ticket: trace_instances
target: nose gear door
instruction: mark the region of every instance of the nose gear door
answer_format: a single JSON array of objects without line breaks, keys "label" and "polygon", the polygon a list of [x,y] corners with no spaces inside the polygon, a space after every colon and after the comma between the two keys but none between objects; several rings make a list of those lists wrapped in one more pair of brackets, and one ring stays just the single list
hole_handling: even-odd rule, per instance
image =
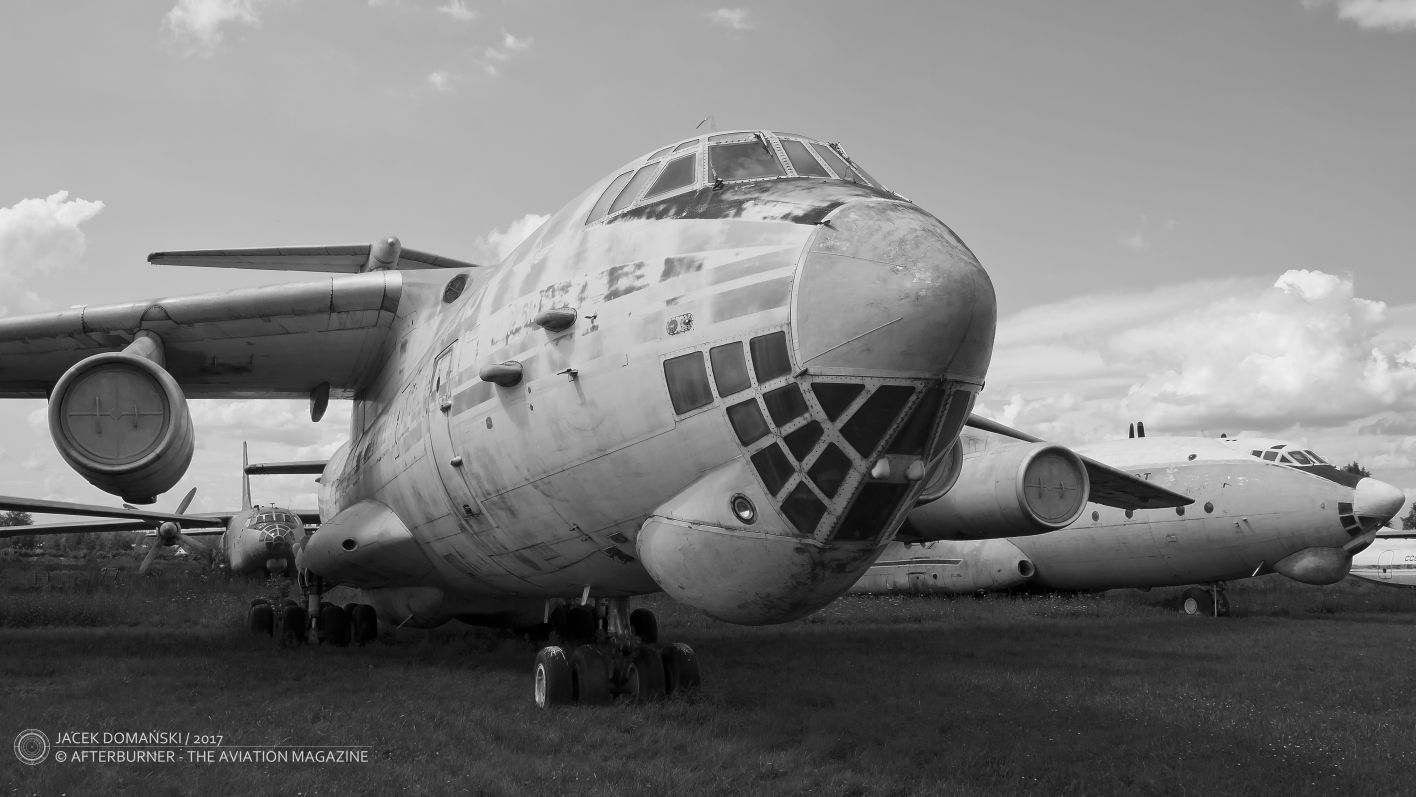
[{"label": "nose gear door", "polygon": [[1378,563],[1379,569],[1379,576],[1381,579],[1388,580],[1392,579],[1392,574],[1391,570],[1395,555],[1395,551],[1387,550],[1380,554]]}]

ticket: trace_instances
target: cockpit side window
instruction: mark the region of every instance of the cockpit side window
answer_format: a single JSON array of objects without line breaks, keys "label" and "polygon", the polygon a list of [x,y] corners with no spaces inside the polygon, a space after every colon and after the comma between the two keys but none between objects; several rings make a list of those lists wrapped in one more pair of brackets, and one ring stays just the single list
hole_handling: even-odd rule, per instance
[{"label": "cockpit side window", "polygon": [[698,138],[681,143],[672,150],[675,152],[679,152],[687,149],[696,147],[699,142]]},{"label": "cockpit side window", "polygon": [[1311,450],[1305,450],[1303,453],[1309,457],[1313,462],[1314,464],[1325,465],[1329,464],[1326,460],[1321,457]]},{"label": "cockpit side window", "polygon": [[797,174],[803,177],[830,177],[829,173],[810,153],[806,145],[799,141],[788,139],[781,139],[781,144]]},{"label": "cockpit side window", "polygon": [[811,146],[821,158],[841,179],[858,183],[863,182],[838,154],[831,148],[823,144],[813,142]]},{"label": "cockpit side window", "polygon": [[654,197],[671,192],[693,184],[697,177],[697,153],[680,157],[667,163],[647,193],[646,198]]},{"label": "cockpit side window", "polygon": [[647,162],[651,162],[670,152],[674,149],[671,145],[655,152],[646,159]]},{"label": "cockpit side window", "polygon": [[1297,465],[1310,465],[1314,464],[1303,452],[1296,450],[1292,450],[1287,453],[1287,457],[1292,459]]},{"label": "cockpit side window", "polygon": [[655,163],[645,166],[638,170],[609,208],[609,214],[613,214],[627,207],[637,199],[645,186],[658,172],[660,164]]},{"label": "cockpit side window", "polygon": [[634,173],[630,171],[620,175],[611,182],[594,206],[586,220],[587,224],[594,222],[606,215],[611,202],[620,194],[625,184],[630,180]]},{"label": "cockpit side window", "polygon": [[761,140],[756,139],[743,143],[718,144],[710,147],[710,164],[717,179],[728,181],[782,177],[786,175],[786,171],[774,152],[767,148]]},{"label": "cockpit side window", "polygon": [[1263,453],[1263,459],[1266,461],[1276,461],[1278,457],[1278,452],[1271,450]]}]

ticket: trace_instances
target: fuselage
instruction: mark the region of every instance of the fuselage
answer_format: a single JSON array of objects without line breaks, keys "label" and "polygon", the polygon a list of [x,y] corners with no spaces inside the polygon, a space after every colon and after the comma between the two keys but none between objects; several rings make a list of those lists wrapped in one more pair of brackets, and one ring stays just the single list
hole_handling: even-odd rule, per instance
[{"label": "fuselage", "polygon": [[[991,283],[963,243],[937,219],[846,166],[833,149],[793,135],[749,132],[693,139],[634,160],[571,201],[497,267],[456,273],[404,272],[396,327],[376,382],[355,398],[351,441],[332,458],[321,479],[321,527],[307,552],[331,580],[360,587],[384,612],[420,623],[495,614],[507,598],[633,595],[665,590],[705,611],[741,622],[771,622],[813,611],[849,587],[902,522],[921,486],[908,465],[934,457],[955,439],[987,369],[996,312]],[[898,460],[891,476],[870,475],[881,459]],[[565,329],[541,316],[549,310],[573,320]]]},{"label": "fuselage", "polygon": [[222,548],[232,572],[243,574],[287,575],[293,574],[295,565],[295,550],[307,536],[299,516],[292,511],[271,505],[258,505],[240,510],[232,517],[222,538]]},{"label": "fuselage", "polygon": [[[1225,581],[1291,569],[1311,550],[1318,557],[1331,550],[1336,560],[1360,551],[1371,542],[1377,528],[1400,507],[1400,491],[1377,480],[1345,473],[1280,440],[1151,437],[1120,440],[1077,447],[1077,452],[1195,498],[1193,505],[1176,509],[1122,510],[1091,503],[1074,524],[1060,531],[996,541],[990,544],[947,542],[892,546],[854,589],[858,591],[929,590],[968,592],[1028,584],[1062,590],[1099,590],[1127,587],[1144,588]],[[989,438],[969,430],[960,444],[977,445]],[[1300,567],[1287,574],[1301,579],[1316,578]]]},{"label": "fuselage", "polygon": [[1416,588],[1416,537],[1378,535],[1370,546],[1354,557],[1350,576],[1386,586]]}]

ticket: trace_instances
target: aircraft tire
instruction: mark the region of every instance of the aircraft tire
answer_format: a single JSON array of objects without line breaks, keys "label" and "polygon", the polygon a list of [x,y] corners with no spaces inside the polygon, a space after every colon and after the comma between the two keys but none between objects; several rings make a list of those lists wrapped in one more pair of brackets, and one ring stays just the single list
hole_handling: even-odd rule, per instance
[{"label": "aircraft tire", "polygon": [[558,646],[548,646],[538,652],[535,665],[535,701],[538,707],[543,709],[574,704],[571,666],[565,655],[564,649]]},{"label": "aircraft tire", "polygon": [[1223,617],[1229,617],[1231,610],[1230,602],[1225,592],[1221,591],[1218,594],[1218,616]]},{"label": "aircraft tire", "polygon": [[580,643],[586,643],[593,642],[598,625],[593,610],[587,606],[576,606],[571,608],[567,614],[567,626],[570,640]]},{"label": "aircraft tire", "polygon": [[665,693],[670,696],[677,693],[695,690],[701,686],[701,676],[697,660],[692,648],[682,642],[665,645],[660,651],[665,677]]},{"label": "aircraft tire", "polygon": [[1190,616],[1212,616],[1214,611],[1214,604],[1207,590],[1197,587],[1186,588],[1181,594],[1180,609],[1182,614]]},{"label": "aircraft tire", "polygon": [[268,636],[273,636],[274,628],[274,612],[269,602],[253,604],[249,610],[248,620],[249,630],[254,634],[262,634]]},{"label": "aircraft tire", "polygon": [[572,687],[572,698],[581,705],[608,705],[611,701],[609,666],[601,652],[593,646],[579,644],[571,654],[570,664]]},{"label": "aircraft tire", "polygon": [[264,597],[258,597],[251,600],[250,606],[254,607],[261,604],[270,605],[271,603],[269,599]]},{"label": "aircraft tire", "polygon": [[666,695],[665,667],[659,651],[654,646],[640,644],[625,672],[624,690],[628,701],[635,703],[644,703],[662,701]]},{"label": "aircraft tire", "polygon": [[286,605],[282,613],[281,641],[286,643],[293,644],[303,644],[306,640],[306,627],[308,616],[306,610],[296,605]]},{"label": "aircraft tire", "polygon": [[378,622],[376,610],[370,604],[357,604],[352,612],[350,625],[353,640],[357,645],[362,646],[377,639],[378,633]]},{"label": "aircraft tire", "polygon": [[630,628],[643,643],[653,644],[658,642],[657,618],[651,610],[643,608],[632,610],[628,619]]},{"label": "aircraft tire", "polygon": [[325,604],[321,611],[320,617],[321,629],[321,640],[335,646],[347,646],[350,641],[350,625],[349,618],[342,608],[332,604]]},{"label": "aircraft tire", "polygon": [[347,618],[350,619],[351,627],[355,608],[360,604],[354,603],[348,603],[343,605],[343,609]]}]

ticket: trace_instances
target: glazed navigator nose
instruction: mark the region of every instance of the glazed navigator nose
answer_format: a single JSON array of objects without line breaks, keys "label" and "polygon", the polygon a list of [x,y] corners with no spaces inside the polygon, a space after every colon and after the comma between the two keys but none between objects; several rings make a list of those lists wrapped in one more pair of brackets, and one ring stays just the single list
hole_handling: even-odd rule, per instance
[{"label": "glazed navigator nose", "polygon": [[992,282],[973,254],[946,225],[913,205],[885,200],[867,200],[846,204],[827,217],[803,260],[791,309],[799,364],[813,372],[887,376],[937,376],[980,383],[985,376],[993,344],[997,307]]}]

